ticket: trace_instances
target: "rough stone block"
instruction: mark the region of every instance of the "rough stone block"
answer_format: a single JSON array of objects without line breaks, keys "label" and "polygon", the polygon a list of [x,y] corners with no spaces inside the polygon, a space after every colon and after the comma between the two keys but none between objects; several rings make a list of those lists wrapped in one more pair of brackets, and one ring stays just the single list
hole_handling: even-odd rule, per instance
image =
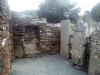
[{"label": "rough stone block", "polygon": [[91,52],[90,57],[90,63],[91,63],[96,66],[99,67],[100,67],[100,57],[97,55],[100,53],[96,52]]},{"label": "rough stone block", "polygon": [[31,54],[36,52],[37,50],[37,44],[24,44],[25,54]]},{"label": "rough stone block", "polygon": [[99,68],[96,66],[90,63],[89,66],[88,75],[100,75],[100,68]]},{"label": "rough stone block", "polygon": [[[83,66],[85,59],[84,60],[85,52],[85,48],[86,50],[85,43],[86,43],[85,30],[84,23],[80,21],[82,20],[78,20],[77,24],[75,25],[75,29],[73,33],[73,42],[71,54],[72,54],[72,59],[75,64],[79,66]],[[77,59],[77,60],[76,61],[76,59]]]},{"label": "rough stone block", "polygon": [[22,58],[24,54],[23,47],[17,46],[18,47],[14,47],[15,51],[15,57],[20,58]]}]

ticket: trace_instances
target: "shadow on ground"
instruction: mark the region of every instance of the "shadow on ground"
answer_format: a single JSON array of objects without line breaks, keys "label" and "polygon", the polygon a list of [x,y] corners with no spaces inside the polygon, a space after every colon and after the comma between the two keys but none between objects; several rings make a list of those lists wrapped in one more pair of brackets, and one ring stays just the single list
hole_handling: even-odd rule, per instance
[{"label": "shadow on ground", "polygon": [[73,67],[68,61],[62,58],[59,54],[54,54],[56,55],[50,55],[37,58],[33,58],[27,59],[29,58],[23,59],[18,59],[13,62],[12,67],[12,75],[87,75],[87,73],[76,69],[74,68]]}]

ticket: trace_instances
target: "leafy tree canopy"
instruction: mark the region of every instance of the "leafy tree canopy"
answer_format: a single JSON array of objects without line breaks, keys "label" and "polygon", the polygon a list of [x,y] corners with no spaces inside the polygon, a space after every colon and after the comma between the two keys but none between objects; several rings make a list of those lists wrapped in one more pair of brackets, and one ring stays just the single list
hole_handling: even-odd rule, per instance
[{"label": "leafy tree canopy", "polygon": [[44,3],[41,3],[39,6],[38,14],[39,18],[46,18],[48,22],[54,23],[58,23],[62,20],[69,19],[73,22],[76,22],[79,17],[78,12],[79,14],[80,8],[75,8],[77,4],[76,3],[70,4],[70,1],[68,0],[44,0]]},{"label": "leafy tree canopy", "polygon": [[100,22],[100,3],[97,4],[92,8],[91,13],[92,17],[94,21]]},{"label": "leafy tree canopy", "polygon": [[93,21],[91,17],[91,12],[87,10],[86,10],[83,16],[82,15],[82,19],[85,23],[92,22]]}]

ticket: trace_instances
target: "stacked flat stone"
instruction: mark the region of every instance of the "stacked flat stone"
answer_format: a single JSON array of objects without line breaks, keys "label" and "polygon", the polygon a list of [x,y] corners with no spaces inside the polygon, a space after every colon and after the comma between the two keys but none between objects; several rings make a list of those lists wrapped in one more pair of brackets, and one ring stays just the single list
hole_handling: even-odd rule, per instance
[{"label": "stacked flat stone", "polygon": [[16,13],[12,13],[13,30],[14,38],[14,55],[16,58],[29,57],[36,57],[46,54],[53,54],[59,51],[60,43],[60,28],[58,24],[54,25],[56,24],[47,24],[46,20],[44,19],[40,19],[35,21],[31,19],[30,20],[26,17],[20,17],[20,15]]},{"label": "stacked flat stone", "polygon": [[28,25],[29,26],[25,26],[25,31],[23,45],[24,45],[25,57],[37,57],[35,56],[39,53],[38,49],[39,45],[39,28],[38,30],[39,27],[38,26],[34,26]]},{"label": "stacked flat stone", "polygon": [[23,21],[23,17],[22,19],[19,14],[12,13],[12,22],[13,26],[12,24],[13,32],[13,37],[14,51],[14,55],[12,55],[16,57],[14,58],[22,58],[24,54],[24,50],[23,43],[22,39],[24,38],[25,29]]},{"label": "stacked flat stone", "polygon": [[91,49],[90,58],[89,69],[88,74],[91,75],[100,75],[100,23],[98,23],[98,26],[95,32],[93,32],[91,40],[91,46],[92,44]]},{"label": "stacked flat stone", "polygon": [[40,49],[43,54],[53,54],[59,51],[60,45],[60,33],[59,26],[58,28],[56,24],[48,24],[46,25],[40,25],[39,29],[40,27]]},{"label": "stacked flat stone", "polygon": [[0,75],[10,75],[11,73],[11,55],[12,45],[11,36],[12,36],[10,32],[11,32],[10,27],[11,29],[10,23],[11,25],[10,21],[11,22],[10,12],[9,7],[7,1],[8,0],[0,0]]}]

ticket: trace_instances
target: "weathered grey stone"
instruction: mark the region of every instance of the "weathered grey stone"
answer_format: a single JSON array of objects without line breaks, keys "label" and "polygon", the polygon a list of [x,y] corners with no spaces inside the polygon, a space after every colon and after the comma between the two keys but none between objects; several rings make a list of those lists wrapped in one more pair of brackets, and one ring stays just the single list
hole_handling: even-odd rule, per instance
[{"label": "weathered grey stone", "polygon": [[24,44],[25,55],[26,54],[31,54],[37,52],[37,44]]},{"label": "weathered grey stone", "polygon": [[96,30],[92,35],[91,42],[92,47],[91,45],[91,52],[90,59],[89,68],[89,72],[88,70],[89,75],[100,75],[100,35],[99,37],[100,31],[100,24],[99,22]]},{"label": "weathered grey stone", "polygon": [[84,24],[84,25],[86,29],[85,32],[85,36],[89,37],[90,33],[89,32],[89,27],[87,23]]},{"label": "weathered grey stone", "polygon": [[27,54],[26,57],[29,58],[33,58],[37,56],[37,54],[35,53],[31,53],[33,54]]},{"label": "weathered grey stone", "polygon": [[90,63],[91,63],[96,66],[99,67],[100,67],[100,53],[97,51],[93,52],[91,52],[90,57]]},{"label": "weathered grey stone", "polygon": [[11,73],[11,53],[12,47],[11,49],[12,42],[9,41],[13,41],[11,39],[12,36],[11,35],[11,30],[12,30],[10,25],[11,23],[10,10],[8,5],[7,0],[0,0],[0,75],[10,75]]},{"label": "weathered grey stone", "polygon": [[98,22],[97,29],[98,30],[100,31],[100,22]]},{"label": "weathered grey stone", "polygon": [[90,63],[89,66],[88,75],[100,75],[100,68],[99,68],[96,66]]},{"label": "weathered grey stone", "polygon": [[34,38],[32,41],[34,44],[39,43],[38,38]]},{"label": "weathered grey stone", "polygon": [[[40,20],[32,21],[32,17],[29,21],[28,17],[23,18],[19,17],[21,16],[13,13],[11,14],[13,14],[12,16],[13,20],[12,18],[13,25],[14,41],[14,45],[17,46],[21,46],[25,47],[23,48],[25,52],[25,55],[23,56],[28,57],[35,57],[33,56],[38,55],[37,52],[37,51],[40,52],[41,55],[44,54],[42,55],[47,54],[52,54],[58,52],[60,49],[59,50],[60,46],[60,30],[58,29],[58,25],[54,24],[51,24],[43,23],[43,21],[39,19]],[[34,45],[38,45],[36,46],[34,48]],[[40,21],[41,23],[38,22]]]},{"label": "weathered grey stone", "polygon": [[23,47],[17,46],[18,47],[14,47],[15,51],[15,57],[18,58],[22,58],[24,54]]},{"label": "weathered grey stone", "polygon": [[66,59],[70,58],[69,57],[69,47],[68,43],[69,45],[70,32],[70,21],[68,20],[64,20],[62,21],[61,22],[61,47],[60,52],[61,56],[65,58]]},{"label": "weathered grey stone", "polygon": [[82,66],[84,63],[84,59],[85,61],[84,57],[85,53],[85,47],[84,46],[86,41],[85,40],[85,28],[84,23],[80,20],[79,19],[76,25],[75,24],[75,29],[73,33],[73,42],[71,54],[72,54],[72,59],[74,63],[78,66]]},{"label": "weathered grey stone", "polygon": [[84,23],[80,18],[77,22],[77,24],[75,26],[74,31],[76,32],[80,32],[78,31],[82,32],[80,31],[85,31]]},{"label": "weathered grey stone", "polygon": [[92,23],[90,22],[88,22],[88,26],[89,36],[93,31]]}]

